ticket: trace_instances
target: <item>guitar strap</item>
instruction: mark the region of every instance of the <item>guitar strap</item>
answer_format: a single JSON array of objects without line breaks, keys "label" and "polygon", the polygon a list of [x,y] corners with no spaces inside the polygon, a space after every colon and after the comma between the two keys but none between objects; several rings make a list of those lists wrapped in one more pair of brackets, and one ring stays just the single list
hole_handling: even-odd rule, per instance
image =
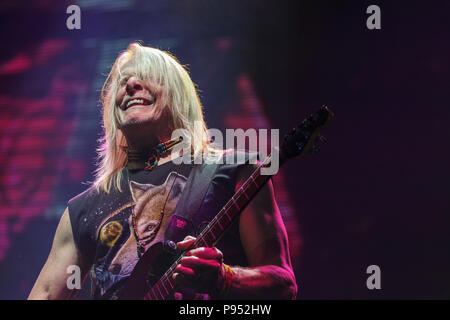
[{"label": "guitar strap", "polygon": [[175,243],[182,240],[194,230],[193,218],[195,214],[199,212],[215,173],[219,165],[218,156],[215,154],[208,154],[208,161],[202,161],[202,164],[194,164],[193,168],[192,168],[182,193],[170,220],[165,232],[164,245],[167,249],[172,250],[176,249]]}]

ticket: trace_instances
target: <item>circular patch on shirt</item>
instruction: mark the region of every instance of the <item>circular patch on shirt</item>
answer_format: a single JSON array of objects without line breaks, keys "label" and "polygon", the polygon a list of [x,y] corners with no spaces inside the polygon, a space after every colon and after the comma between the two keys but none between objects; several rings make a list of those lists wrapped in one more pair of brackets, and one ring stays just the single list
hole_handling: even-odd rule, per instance
[{"label": "circular patch on shirt", "polygon": [[101,243],[110,247],[112,247],[117,240],[121,234],[123,229],[122,225],[118,222],[116,221],[112,221],[103,226],[100,232],[100,239]]}]

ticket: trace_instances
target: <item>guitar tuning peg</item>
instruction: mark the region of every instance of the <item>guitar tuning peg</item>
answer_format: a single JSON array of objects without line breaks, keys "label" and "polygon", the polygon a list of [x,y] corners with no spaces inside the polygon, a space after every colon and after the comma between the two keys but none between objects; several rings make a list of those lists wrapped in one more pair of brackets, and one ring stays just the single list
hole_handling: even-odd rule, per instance
[{"label": "guitar tuning peg", "polygon": [[312,152],[315,153],[319,152],[320,151],[320,147],[313,145],[312,148]]}]

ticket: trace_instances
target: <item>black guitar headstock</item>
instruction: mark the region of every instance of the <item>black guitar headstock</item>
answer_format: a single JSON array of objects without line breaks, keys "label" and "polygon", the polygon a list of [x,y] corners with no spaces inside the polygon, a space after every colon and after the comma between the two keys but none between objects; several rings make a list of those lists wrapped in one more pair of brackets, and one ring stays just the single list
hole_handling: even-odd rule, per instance
[{"label": "black guitar headstock", "polygon": [[321,130],[327,127],[330,123],[334,115],[328,107],[324,106],[316,112],[312,114],[298,126],[292,129],[289,133],[285,135],[281,148],[280,158],[282,161],[294,157],[302,156],[310,152],[315,152],[319,149],[315,144],[317,140],[326,141],[324,137],[320,135]]}]

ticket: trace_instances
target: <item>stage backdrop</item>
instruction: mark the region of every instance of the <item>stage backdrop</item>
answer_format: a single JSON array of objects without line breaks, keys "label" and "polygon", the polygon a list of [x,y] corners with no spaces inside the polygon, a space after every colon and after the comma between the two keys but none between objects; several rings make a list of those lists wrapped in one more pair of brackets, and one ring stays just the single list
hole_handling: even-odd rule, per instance
[{"label": "stage backdrop", "polygon": [[[48,255],[56,227],[69,199],[86,189],[94,177],[97,141],[101,135],[99,91],[117,55],[134,41],[169,51],[188,67],[192,78],[199,88],[208,126],[212,128],[275,129],[285,132],[325,103],[336,112],[335,122],[326,134],[329,142],[315,156],[288,163],[274,179],[276,195],[288,232],[292,260],[299,288],[298,299],[335,299],[450,298],[449,212],[448,187],[449,175],[448,86],[449,57],[448,30],[444,25],[450,8],[450,2],[420,3],[378,1],[382,12],[382,29],[370,31],[366,26],[368,2],[316,1],[274,1],[136,0],[16,1],[0,3],[2,27],[0,66],[0,299],[26,299]],[[366,268],[376,264],[381,268],[382,286],[381,290],[368,290]],[[81,29],[68,29],[66,9],[73,3],[81,8]]]}]

